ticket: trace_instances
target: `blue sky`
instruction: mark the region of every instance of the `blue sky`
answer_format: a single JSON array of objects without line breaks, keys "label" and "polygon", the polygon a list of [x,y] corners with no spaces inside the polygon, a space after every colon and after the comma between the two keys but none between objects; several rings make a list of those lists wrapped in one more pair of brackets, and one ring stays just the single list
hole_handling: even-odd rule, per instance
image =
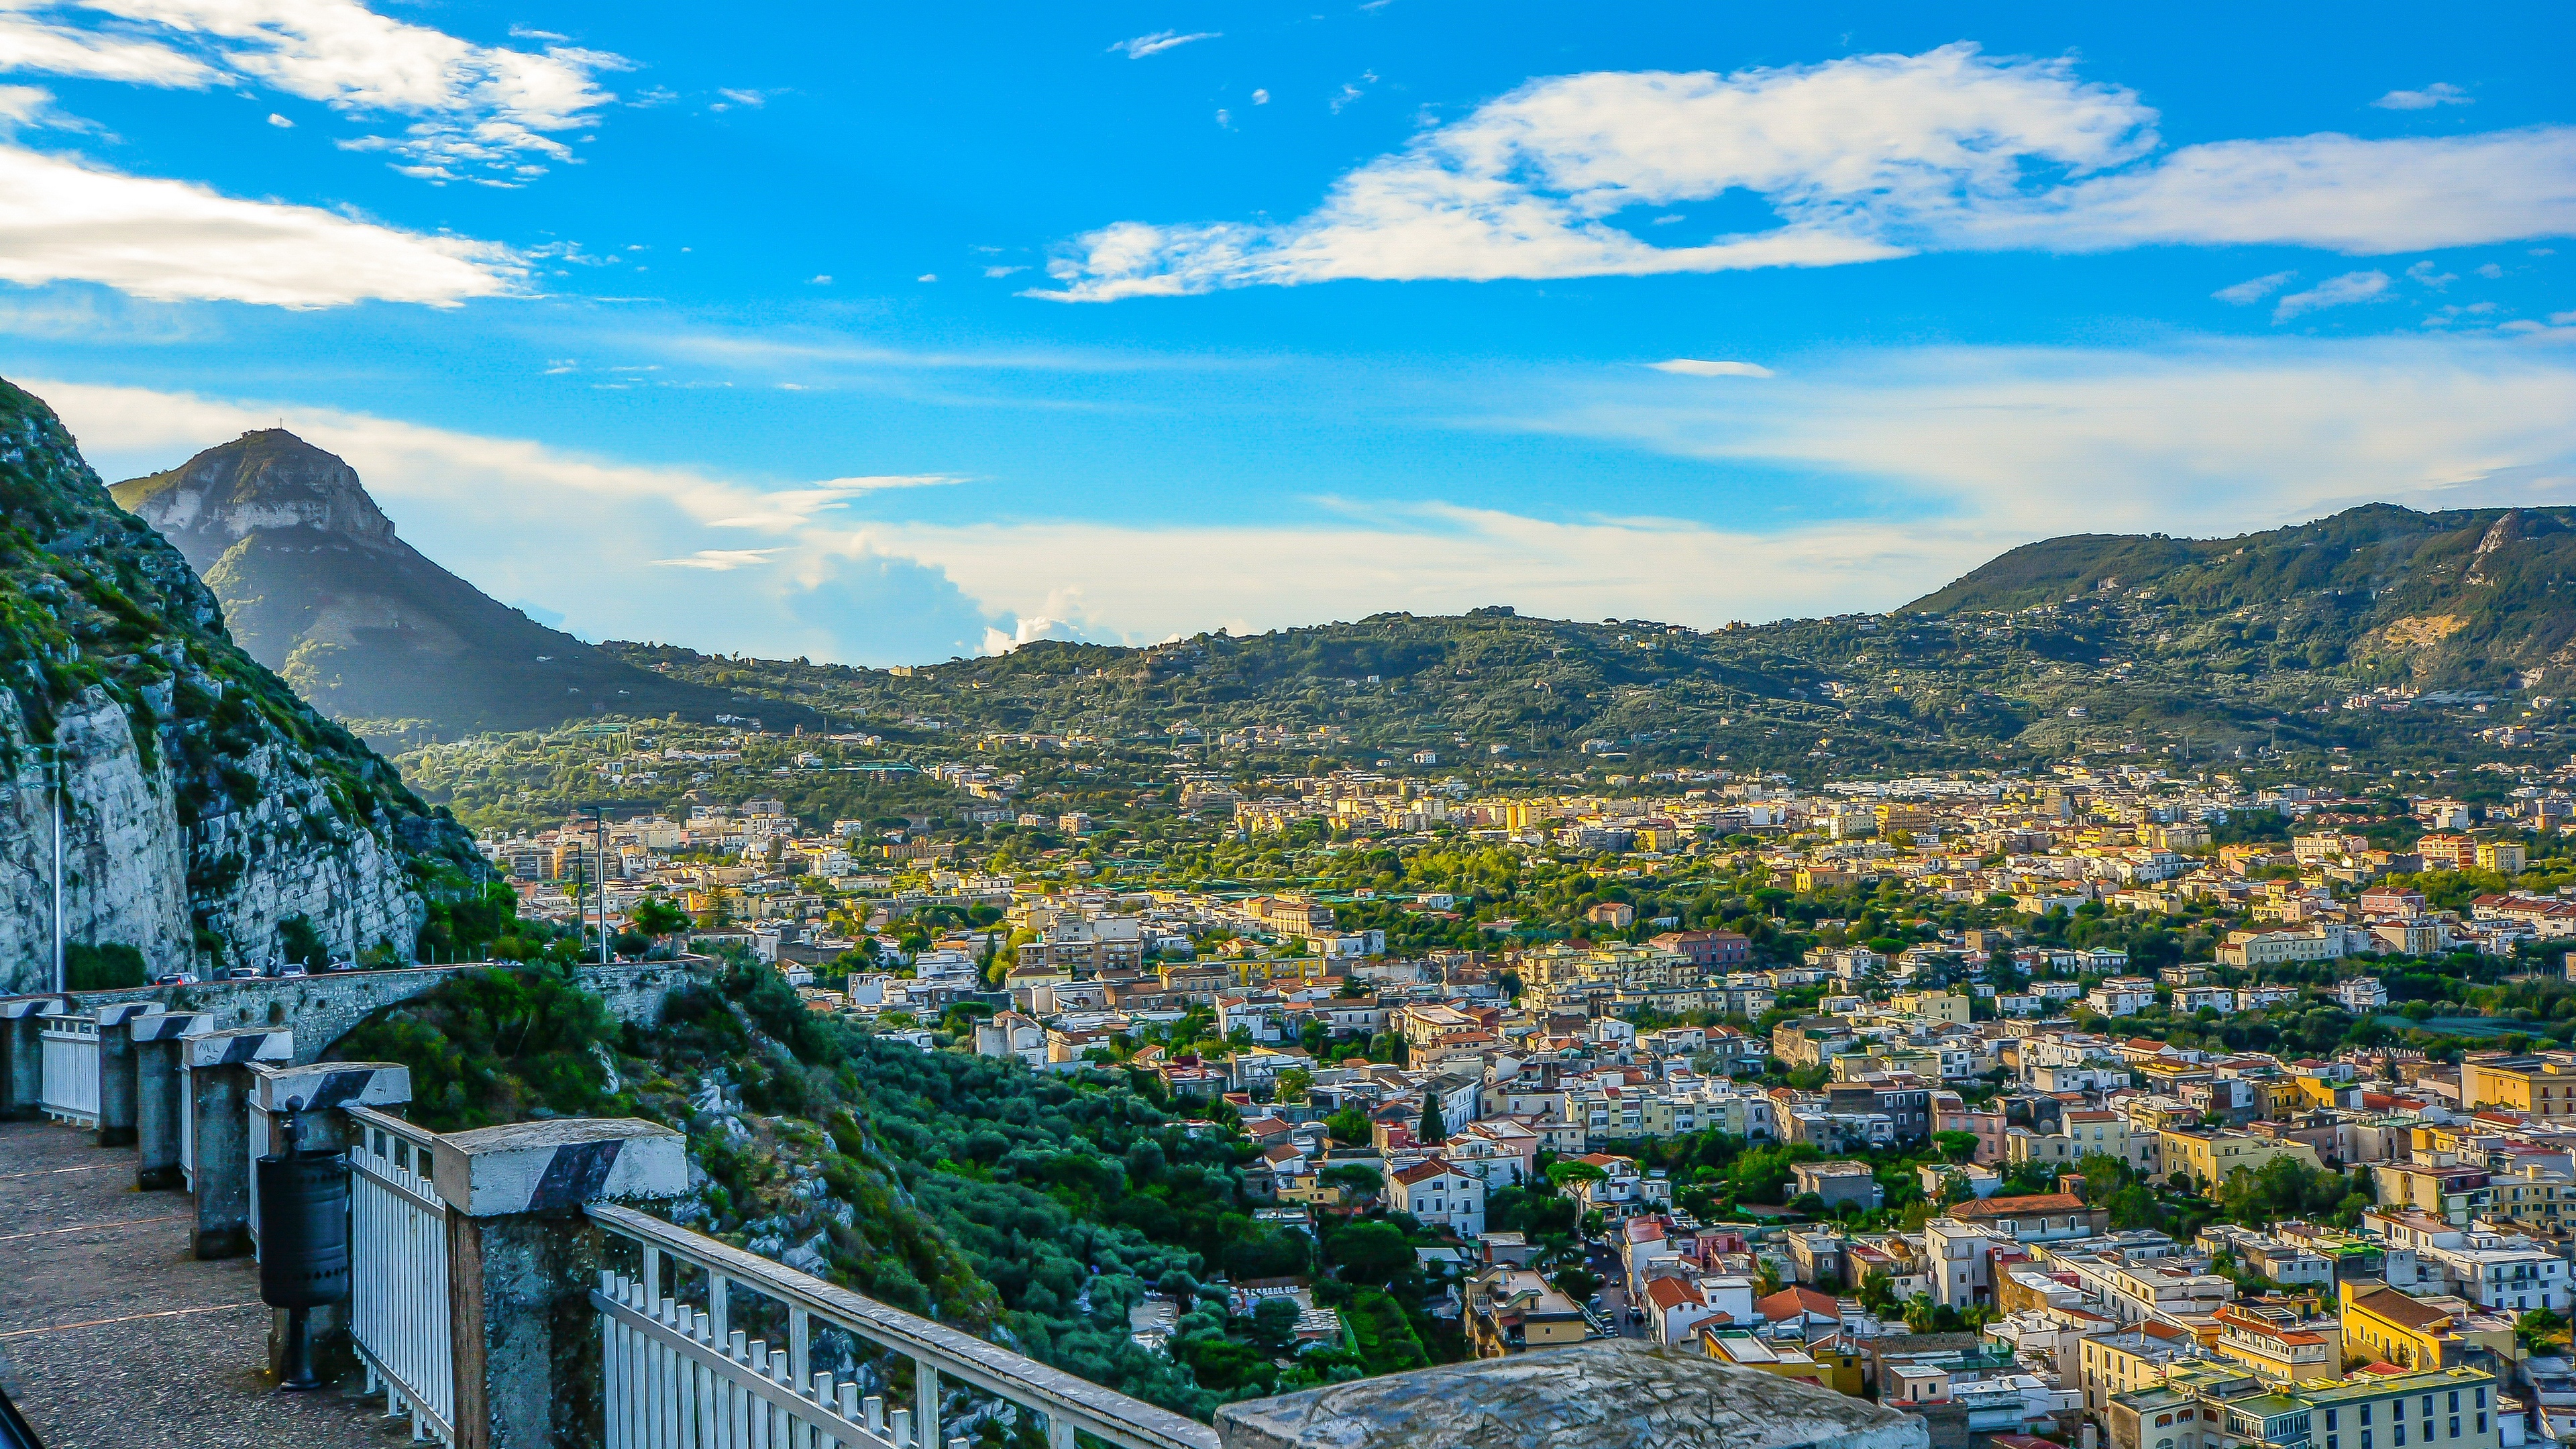
[{"label": "blue sky", "polygon": [[378,5],[338,0],[14,0],[0,32],[0,370],[53,399],[111,478],[165,466],[244,427],[282,422],[349,458],[416,545],[482,586],[585,634],[864,662],[935,659],[1053,633],[1123,641],[1501,602],[1548,613],[1718,622],[1894,606],[2018,541],[2069,531],[2233,532],[2378,498],[2424,506],[2574,501],[2576,141],[2564,6],[2247,15],[2244,8],[1777,7],[1444,5],[774,8],[719,26],[680,6]]}]

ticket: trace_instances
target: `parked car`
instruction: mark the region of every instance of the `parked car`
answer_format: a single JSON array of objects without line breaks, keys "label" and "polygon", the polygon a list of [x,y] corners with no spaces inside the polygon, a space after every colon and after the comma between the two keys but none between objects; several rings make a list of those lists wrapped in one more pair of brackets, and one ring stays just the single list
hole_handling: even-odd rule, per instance
[{"label": "parked car", "polygon": [[279,964],[274,973],[278,978],[295,977],[304,977],[312,974],[302,962],[288,961]]},{"label": "parked car", "polygon": [[178,971],[161,974],[153,978],[151,984],[155,986],[179,986],[200,984],[200,979],[194,972]]},{"label": "parked car", "polygon": [[332,960],[326,964],[325,971],[333,973],[351,972],[358,969],[358,964],[352,959]]},{"label": "parked car", "polygon": [[230,981],[252,981],[262,979],[262,974],[257,968],[244,966],[231,968],[222,972],[220,979]]}]

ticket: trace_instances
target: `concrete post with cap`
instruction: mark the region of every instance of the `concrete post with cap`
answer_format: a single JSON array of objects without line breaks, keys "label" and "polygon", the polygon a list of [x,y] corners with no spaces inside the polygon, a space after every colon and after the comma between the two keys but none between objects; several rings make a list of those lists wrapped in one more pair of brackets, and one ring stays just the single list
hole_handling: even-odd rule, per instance
[{"label": "concrete post with cap", "polygon": [[47,995],[18,997],[0,1000],[0,1120],[28,1119],[41,1115],[42,1091],[41,1016],[56,1009],[68,1009],[69,997]]},{"label": "concrete post with cap", "polygon": [[97,1025],[98,1108],[97,1145],[104,1147],[132,1145],[136,1140],[137,1085],[135,1048],[131,1025],[163,1010],[157,1002],[124,1002],[93,1007],[89,1014]]},{"label": "concrete post with cap", "polygon": [[252,1027],[194,1035],[181,1039],[191,1085],[192,1176],[196,1206],[194,1253],[200,1260],[239,1257],[251,1251],[250,1209],[252,1168],[249,1148],[250,1066],[253,1062],[285,1063],[293,1058],[292,1032],[281,1028]]},{"label": "concrete post with cap", "polygon": [[210,1014],[191,1012],[158,1012],[135,1018],[124,1027],[133,1049],[135,1143],[138,1151],[137,1188],[143,1191],[175,1190],[185,1184],[181,1163],[182,1115],[188,1108],[183,1093],[183,1038],[211,1031],[214,1018]]},{"label": "concrete post with cap", "polygon": [[677,1197],[687,1186],[685,1136],[669,1128],[636,1119],[551,1119],[440,1136],[432,1153],[432,1179],[448,1211],[455,1449],[534,1449],[559,1443],[594,1444],[601,1439],[601,1338],[589,1298],[602,1262],[602,1235],[580,1210],[589,1201]]}]

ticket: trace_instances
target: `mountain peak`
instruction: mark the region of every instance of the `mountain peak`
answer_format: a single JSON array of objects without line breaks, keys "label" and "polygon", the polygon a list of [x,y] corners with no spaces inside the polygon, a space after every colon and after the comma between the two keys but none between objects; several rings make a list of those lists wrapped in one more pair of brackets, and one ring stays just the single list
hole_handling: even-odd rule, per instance
[{"label": "mountain peak", "polygon": [[251,534],[303,528],[361,544],[391,545],[395,528],[364,489],[355,471],[344,460],[282,428],[247,430],[237,439],[202,451],[174,469],[121,483],[112,490],[119,504],[144,519],[172,541],[202,574],[236,542]]}]

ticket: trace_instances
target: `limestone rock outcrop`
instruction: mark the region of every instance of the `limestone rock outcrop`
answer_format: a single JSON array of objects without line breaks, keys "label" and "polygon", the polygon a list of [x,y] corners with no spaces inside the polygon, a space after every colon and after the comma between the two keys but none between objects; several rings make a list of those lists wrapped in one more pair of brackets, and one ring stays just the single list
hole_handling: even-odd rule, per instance
[{"label": "limestone rock outcrop", "polygon": [[202,451],[176,468],[115,485],[115,499],[174,543],[221,602],[236,642],[327,714],[383,741],[541,728],[588,715],[751,715],[777,725],[820,723],[811,711],[772,700],[754,700],[640,669],[485,595],[402,540],[348,463],[282,429],[264,429]]},{"label": "limestone rock outcrop", "polygon": [[1923,1420],[1816,1386],[1638,1342],[1611,1340],[1386,1376],[1227,1405],[1216,1416],[1223,1449],[1926,1449],[1930,1438]]},{"label": "limestone rock outcrop", "polygon": [[424,914],[420,885],[442,866],[472,871],[471,843],[453,823],[432,815],[383,761],[233,644],[216,601],[173,546],[116,505],[45,404],[0,381],[0,701],[0,994],[49,989],[52,963],[55,791],[63,797],[63,930],[71,942],[135,946],[155,971],[232,964],[281,952],[280,927],[300,917],[337,956],[375,950],[408,959]]}]

